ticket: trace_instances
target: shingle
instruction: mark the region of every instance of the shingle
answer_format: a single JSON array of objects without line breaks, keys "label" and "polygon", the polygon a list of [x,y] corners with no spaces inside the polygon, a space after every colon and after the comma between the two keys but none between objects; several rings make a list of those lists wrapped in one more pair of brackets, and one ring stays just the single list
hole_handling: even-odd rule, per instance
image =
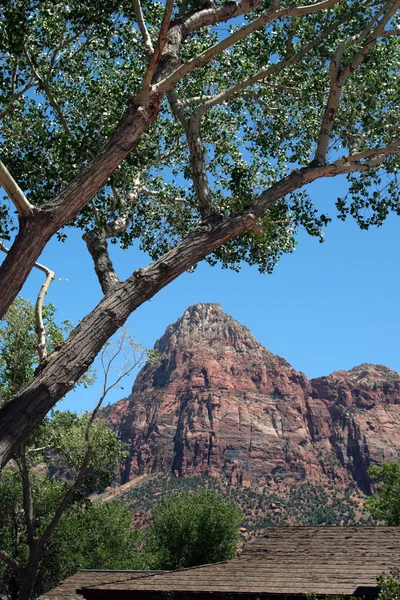
[{"label": "shingle", "polygon": [[383,571],[387,572],[394,567],[400,568],[400,528],[391,527],[361,526],[357,527],[271,527],[264,536],[249,544],[239,556],[231,561],[169,572],[138,579],[128,574],[123,578],[107,583],[86,584],[81,586],[83,595],[91,600],[96,598],[95,590],[103,590],[102,599],[108,589],[111,599],[113,591],[129,591],[133,599],[144,592],[221,593],[251,593],[263,595],[274,594],[294,595],[311,593],[352,595],[358,587],[376,588],[376,577]]}]

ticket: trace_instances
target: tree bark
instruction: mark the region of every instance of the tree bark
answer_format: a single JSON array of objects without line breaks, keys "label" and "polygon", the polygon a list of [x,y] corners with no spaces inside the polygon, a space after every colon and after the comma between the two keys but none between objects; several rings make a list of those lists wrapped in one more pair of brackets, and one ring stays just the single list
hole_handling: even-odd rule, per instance
[{"label": "tree bark", "polygon": [[139,140],[151,121],[157,117],[160,107],[161,98],[157,94],[153,94],[145,107],[130,102],[120,123],[103,148],[76,178],[49,204],[36,209],[30,218],[20,217],[20,230],[9,252],[0,268],[0,283],[2,292],[0,299],[0,318],[4,315],[10,305],[20,291],[27,277],[50,238],[66,223],[76,217],[79,212],[94,196],[101,187],[106,183],[110,176]]},{"label": "tree bark", "polygon": [[24,571],[22,578],[22,582],[20,590],[18,596],[18,600],[31,600],[31,599],[36,581],[40,560],[40,553],[38,550],[37,544],[33,542],[33,544],[30,548],[28,563]]}]

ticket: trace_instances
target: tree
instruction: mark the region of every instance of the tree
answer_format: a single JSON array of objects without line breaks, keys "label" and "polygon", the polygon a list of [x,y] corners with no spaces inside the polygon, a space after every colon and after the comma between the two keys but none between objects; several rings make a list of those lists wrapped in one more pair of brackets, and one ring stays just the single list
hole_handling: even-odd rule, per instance
[{"label": "tree", "polygon": [[[33,592],[40,566],[54,540],[53,535],[67,510],[67,518],[87,509],[86,496],[110,484],[115,476],[115,466],[125,457],[124,446],[102,421],[92,423],[90,434],[90,453],[88,457],[87,427],[90,420],[90,415],[79,416],[69,412],[58,412],[48,419],[34,432],[33,437],[16,459],[16,464],[4,470],[0,494],[1,513],[0,520],[1,539],[0,558],[13,572],[13,588],[18,588],[18,599],[29,600]],[[49,555],[47,559],[49,569],[56,568]],[[65,524],[62,531],[67,534]]]},{"label": "tree", "polygon": [[[142,362],[146,352],[128,336],[127,331],[122,331],[117,344],[108,342],[100,355],[103,372],[103,388],[102,393],[92,413],[79,416],[68,411],[55,413],[36,428],[14,457],[15,463],[5,470],[4,484],[0,489],[0,503],[4,510],[0,518],[0,526],[3,530],[0,558],[14,573],[13,582],[17,578],[20,583],[18,595],[19,600],[29,600],[33,594],[40,566],[63,516],[74,505],[85,509],[87,495],[102,489],[111,483],[115,476],[115,467],[126,457],[125,446],[110,430],[105,422],[95,419],[109,391],[114,388]],[[0,373],[2,380],[0,387],[5,398],[13,393],[31,377],[35,361],[46,355],[47,347],[35,342],[47,339],[43,329],[44,322],[48,327],[47,338],[53,343],[62,340],[62,331],[54,321],[54,307],[44,309],[45,319],[40,318],[41,330],[36,327],[35,309],[31,303],[18,299],[7,313],[0,341]],[[117,363],[123,357],[122,365]]]},{"label": "tree", "polygon": [[214,492],[205,489],[194,492],[185,492],[178,494],[170,494],[167,498],[155,511],[142,554],[145,562],[150,568],[163,569],[175,569],[216,562],[231,559],[236,555],[239,530],[243,517],[241,510],[234,504]]},{"label": "tree", "polygon": [[400,462],[393,461],[380,466],[371,466],[368,472],[372,480],[380,484],[376,491],[367,501],[366,505],[375,520],[384,522],[390,526],[396,526],[400,525]]},{"label": "tree", "polygon": [[[354,217],[362,228],[382,224],[390,210],[400,214],[397,191],[400,144],[398,134],[400,92],[395,80],[399,56],[398,0],[320,0],[307,5],[289,0],[167,0],[163,3],[125,0],[96,3],[6,0],[0,14],[3,28],[0,41],[2,121],[0,145],[5,164],[0,163],[0,181],[18,214],[18,224],[6,204],[1,208],[3,240],[17,227],[18,233],[0,269],[0,313],[4,315],[49,239],[56,234],[64,240],[66,224],[81,227],[105,297],[71,334],[66,342],[41,363],[39,371],[0,411],[0,465],[4,465],[37,424],[86,371],[106,341],[140,305],[181,274],[205,259],[237,270],[243,260],[269,273],[283,252],[292,251],[298,226],[317,236],[331,217],[319,213],[307,195],[308,185],[322,177],[348,176],[349,194],[337,201],[338,218]],[[126,281],[119,281],[108,254],[107,241],[119,241],[123,248],[136,241],[155,260],[149,267],[135,270]]]},{"label": "tree", "polygon": [[[132,514],[130,509],[118,501],[106,502],[91,502],[81,497],[80,501],[71,505],[61,518],[58,525],[45,548],[38,571],[34,591],[35,596],[43,593],[56,585],[65,578],[82,569],[131,569],[136,567],[137,546],[141,539],[140,533],[131,528]],[[8,468],[4,470],[0,496],[2,504],[2,512],[0,516],[0,536],[3,548],[21,564],[27,560],[28,550],[23,515],[20,481]],[[65,486],[53,479],[42,486],[40,491],[35,483],[34,490],[35,496],[40,502],[40,511],[37,517],[42,527],[50,520],[57,506],[57,502],[65,490]],[[21,580],[16,571],[0,561],[0,589],[5,597],[12,599],[17,598],[20,591]]]}]

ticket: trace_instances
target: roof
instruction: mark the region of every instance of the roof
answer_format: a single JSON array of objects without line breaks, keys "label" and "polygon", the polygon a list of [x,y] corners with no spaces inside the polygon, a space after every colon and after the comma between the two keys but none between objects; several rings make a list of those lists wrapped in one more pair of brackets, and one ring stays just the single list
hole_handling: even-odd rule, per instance
[{"label": "roof", "polygon": [[87,600],[99,600],[109,598],[132,598],[159,595],[171,592],[188,596],[192,594],[241,594],[263,596],[300,596],[312,592],[321,595],[349,595],[357,594],[367,596],[376,595],[377,586],[376,577],[383,572],[389,572],[392,567],[400,567],[400,529],[395,527],[362,526],[356,527],[281,527],[271,527],[266,534],[253,542],[236,558],[230,561],[160,574],[138,579],[129,575],[118,581],[78,590]]},{"label": "roof", "polygon": [[63,581],[59,585],[41,596],[41,600],[63,600],[68,599],[79,600],[80,596],[77,596],[76,590],[83,587],[90,586],[108,584],[114,584],[121,581],[126,581],[127,577],[133,579],[153,575],[156,571],[129,571],[125,570],[121,571],[105,570],[83,570]]}]

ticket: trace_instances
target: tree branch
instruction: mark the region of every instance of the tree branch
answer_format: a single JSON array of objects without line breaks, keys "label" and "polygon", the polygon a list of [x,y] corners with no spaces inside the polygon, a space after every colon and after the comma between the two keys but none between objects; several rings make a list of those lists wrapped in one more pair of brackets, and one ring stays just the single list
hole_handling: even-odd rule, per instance
[{"label": "tree branch", "polygon": [[209,110],[215,106],[224,102],[236,95],[240,95],[241,91],[257,82],[265,80],[270,76],[279,72],[297,63],[309,52],[316,46],[328,35],[337,29],[343,23],[343,19],[333,24],[321,32],[313,41],[306,45],[298,52],[290,57],[283,60],[260,71],[254,75],[228,88],[219,94],[206,100],[203,105],[196,110],[196,115],[199,119]]},{"label": "tree branch", "polygon": [[[346,81],[369,53],[375,47],[387,24],[400,6],[400,0],[389,0],[375,16],[370,21],[361,33],[355,36],[352,36],[340,44],[332,58],[330,66],[330,90],[322,121],[316,149],[312,165],[317,166],[325,164],[328,151],[330,138],[339,104],[340,99],[343,86]],[[366,40],[359,53],[342,69],[341,64],[345,50],[353,44],[361,40]],[[385,13],[376,27],[374,31],[371,31],[377,20],[383,13]]]},{"label": "tree branch", "polygon": [[25,196],[22,191],[9,172],[2,161],[0,159],[0,183],[1,185],[16,208],[19,216],[29,217],[34,207],[30,203]]},{"label": "tree branch", "polygon": [[8,567],[16,573],[19,577],[23,576],[24,569],[23,568],[17,560],[10,556],[7,552],[0,549],[0,560],[1,560],[6,563]]},{"label": "tree branch", "polygon": [[156,85],[156,88],[159,93],[165,93],[181,79],[197,68],[205,65],[216,56],[250,34],[268,23],[278,19],[290,16],[297,16],[312,13],[316,13],[331,7],[342,0],[324,0],[316,4],[300,7],[291,7],[280,10],[274,10],[274,5],[270,10],[263,14],[247,25],[236,31],[213,46],[182,65],[167,77]]},{"label": "tree branch", "polygon": [[166,0],[166,4],[157,42],[155,49],[150,59],[148,67],[144,76],[142,89],[146,90],[150,87],[152,79],[160,62],[167,38],[167,35],[171,19],[174,4],[174,0]]},{"label": "tree branch", "polygon": [[95,228],[85,233],[82,237],[86,244],[89,252],[93,260],[95,271],[104,294],[107,294],[111,290],[119,283],[119,279],[116,273],[108,251],[107,239],[112,236],[107,236],[105,229],[101,227],[95,227]]},{"label": "tree branch", "polygon": [[[46,278],[40,289],[35,306],[35,313],[36,331],[38,339],[38,345],[37,345],[39,357],[39,362],[41,362],[47,357],[46,344],[46,334],[43,319],[43,315],[42,311],[43,307],[43,302],[50,286],[55,277],[55,273],[40,263],[36,263],[32,266],[45,273]],[[4,244],[0,241],[0,250],[7,254],[9,251]]]},{"label": "tree branch", "polygon": [[39,357],[39,363],[41,363],[47,358],[46,339],[46,333],[43,321],[43,302],[50,286],[55,277],[55,273],[47,268],[46,278],[42,285],[38,295],[35,307],[35,312],[36,332],[38,339],[38,343],[37,345]]},{"label": "tree branch", "polygon": [[200,123],[200,119],[195,116],[190,117],[186,115],[184,110],[181,105],[175,89],[168,91],[168,97],[173,113],[182,125],[186,135],[189,149],[191,164],[192,177],[196,193],[198,208],[203,221],[209,218],[220,214],[218,208],[213,199],[211,190],[208,179],[206,167],[204,148],[203,142],[201,136]]},{"label": "tree branch", "polygon": [[13,92],[13,93],[7,105],[4,109],[0,111],[0,119],[2,119],[11,111],[13,106],[17,100],[21,97],[34,85],[32,80],[29,80],[21,89],[16,92]]},{"label": "tree branch", "polygon": [[134,9],[137,22],[140,32],[141,33],[146,50],[147,56],[150,58],[154,54],[154,50],[152,42],[144,20],[142,9],[141,5],[140,0],[133,0]]},{"label": "tree branch", "polygon": [[71,139],[75,141],[75,137],[71,130],[65,117],[50,87],[48,80],[44,79],[40,74],[34,63],[27,50],[24,45],[23,49],[26,59],[31,68],[36,79],[39,85],[43,90],[49,101],[49,102],[57,116],[65,132]]},{"label": "tree branch", "polygon": [[59,505],[51,521],[37,542],[38,551],[40,554],[43,550],[45,545],[58,524],[61,517],[72,501],[75,495],[79,490],[83,482],[84,477],[92,455],[92,447],[89,445],[87,449],[80,469],[77,477],[73,485],[69,489]]}]

